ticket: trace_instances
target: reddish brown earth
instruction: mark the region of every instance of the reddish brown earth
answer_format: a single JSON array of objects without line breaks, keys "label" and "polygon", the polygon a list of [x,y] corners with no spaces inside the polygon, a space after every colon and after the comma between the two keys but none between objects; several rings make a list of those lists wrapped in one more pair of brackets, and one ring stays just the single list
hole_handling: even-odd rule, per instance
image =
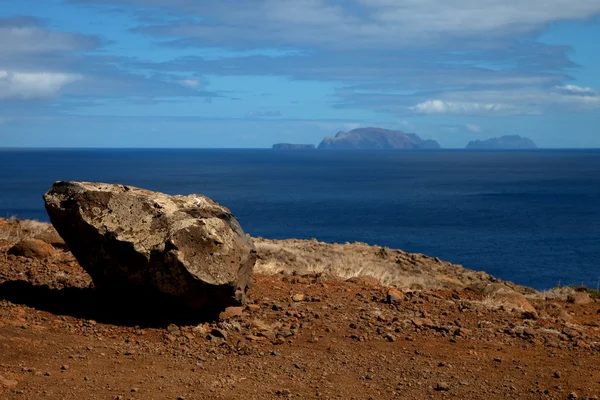
[{"label": "reddish brown earth", "polygon": [[388,289],[372,279],[337,280],[318,275],[257,275],[245,308],[227,310],[220,321],[203,321],[156,308],[147,313],[129,309],[116,298],[111,302],[96,297],[89,278],[69,253],[58,249],[49,259],[36,259],[7,255],[17,236],[5,233],[15,227],[0,220],[0,269],[0,399],[267,399],[271,398],[390,399],[454,398],[459,399],[538,399],[599,398],[600,392],[600,302],[575,304],[534,295],[527,296],[536,313],[507,308],[468,288],[412,291],[406,289],[391,296],[395,303],[388,303]]}]

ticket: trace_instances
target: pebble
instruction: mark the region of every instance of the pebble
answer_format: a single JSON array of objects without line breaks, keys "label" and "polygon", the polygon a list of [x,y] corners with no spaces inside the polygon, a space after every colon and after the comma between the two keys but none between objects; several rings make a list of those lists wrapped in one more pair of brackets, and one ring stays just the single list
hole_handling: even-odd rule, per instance
[{"label": "pebble", "polygon": [[305,300],[305,295],[303,294],[295,294],[292,296],[292,300],[295,302],[301,302]]},{"label": "pebble", "polygon": [[559,371],[555,371],[553,374],[553,377],[556,378],[561,378],[561,375]]},{"label": "pebble", "polygon": [[444,382],[438,382],[435,387],[434,389],[437,391],[449,391],[450,389],[450,387],[448,383]]}]

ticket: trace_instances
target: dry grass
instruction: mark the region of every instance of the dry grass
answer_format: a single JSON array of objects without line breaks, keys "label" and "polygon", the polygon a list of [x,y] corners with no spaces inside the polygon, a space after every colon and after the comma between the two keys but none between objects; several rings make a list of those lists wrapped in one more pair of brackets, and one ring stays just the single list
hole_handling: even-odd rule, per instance
[{"label": "dry grass", "polygon": [[51,225],[47,223],[34,220],[21,220],[13,216],[6,220],[3,220],[4,223],[0,224],[0,240],[15,243],[23,239],[37,236],[49,228]]},{"label": "dry grass", "polygon": [[256,273],[271,275],[281,273],[302,275],[319,274],[342,280],[354,278],[373,278],[385,286],[397,287],[402,290],[430,290],[463,287],[468,283],[467,275],[472,275],[472,271],[419,254],[410,254],[397,250],[393,250],[361,243],[343,244],[330,244],[318,242],[314,240],[294,240],[274,241],[256,238],[255,243],[259,256],[255,269]]}]

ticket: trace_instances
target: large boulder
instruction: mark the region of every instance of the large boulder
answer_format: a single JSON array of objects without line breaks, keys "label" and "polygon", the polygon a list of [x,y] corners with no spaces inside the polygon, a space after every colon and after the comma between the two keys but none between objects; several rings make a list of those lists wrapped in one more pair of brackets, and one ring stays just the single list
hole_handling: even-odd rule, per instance
[{"label": "large boulder", "polygon": [[56,182],[44,196],[45,206],[52,223],[80,264],[90,275],[97,290],[113,295],[135,291],[160,292],[193,308],[208,306],[224,307],[243,303],[246,291],[252,281],[253,268],[256,260],[256,251],[253,244],[229,210],[203,195],[173,196],[129,186],[114,184],[79,182]]}]

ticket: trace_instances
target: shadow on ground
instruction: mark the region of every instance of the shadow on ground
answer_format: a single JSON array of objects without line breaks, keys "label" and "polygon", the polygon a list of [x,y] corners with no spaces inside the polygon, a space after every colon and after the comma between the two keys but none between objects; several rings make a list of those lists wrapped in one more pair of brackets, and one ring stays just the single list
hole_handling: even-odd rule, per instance
[{"label": "shadow on ground", "polygon": [[45,286],[38,286],[26,281],[16,280],[0,283],[0,300],[6,300],[16,304],[23,305],[58,315],[66,315],[78,318],[92,320],[102,323],[127,326],[138,326],[142,328],[163,328],[172,323],[179,325],[195,325],[216,320],[221,309],[214,307],[206,307],[202,309],[191,309],[184,307],[171,297],[157,292],[151,293],[138,291],[125,294],[120,294],[100,292],[92,288],[71,288],[56,289]]}]

